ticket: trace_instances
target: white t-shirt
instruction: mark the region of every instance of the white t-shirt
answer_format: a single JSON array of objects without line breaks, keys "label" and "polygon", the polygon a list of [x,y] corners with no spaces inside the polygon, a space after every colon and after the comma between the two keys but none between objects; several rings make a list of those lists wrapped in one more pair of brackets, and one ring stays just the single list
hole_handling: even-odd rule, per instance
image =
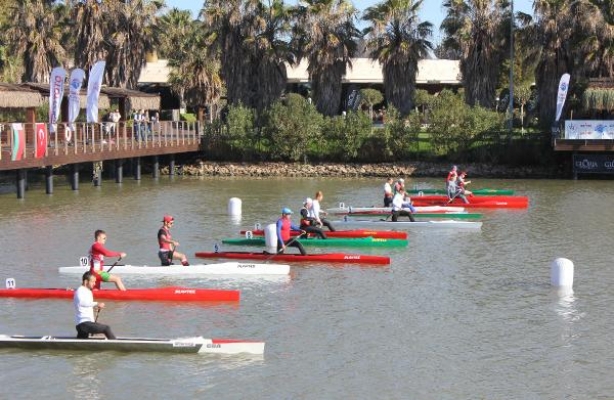
[{"label": "white t-shirt", "polygon": [[317,220],[320,221],[320,215],[319,217],[320,211],[320,206],[319,201],[314,199],[312,202],[311,212],[311,216]]},{"label": "white t-shirt", "polygon": [[76,325],[79,325],[80,323],[89,321],[91,322],[95,322],[94,311],[94,307],[99,304],[93,300],[93,294],[91,290],[84,286],[80,286],[75,292],[73,302],[75,309],[75,319]]},{"label": "white t-shirt", "polygon": [[385,195],[392,196],[393,192],[392,187],[390,183],[386,182],[384,185],[384,191]]}]

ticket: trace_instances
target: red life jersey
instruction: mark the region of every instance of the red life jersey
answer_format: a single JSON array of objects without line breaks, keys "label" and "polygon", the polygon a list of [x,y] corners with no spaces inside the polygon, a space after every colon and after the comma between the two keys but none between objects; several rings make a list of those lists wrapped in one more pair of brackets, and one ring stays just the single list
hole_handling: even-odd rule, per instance
[{"label": "red life jersey", "polygon": [[102,280],[100,274],[104,269],[104,257],[117,257],[121,256],[121,252],[114,252],[109,250],[105,248],[103,244],[96,242],[91,246],[89,255],[90,257],[90,271],[95,275],[97,279],[96,288],[100,288],[100,283]]},{"label": "red life jersey", "polygon": [[290,220],[286,218],[282,218],[281,221],[281,239],[282,239],[284,243],[290,239],[291,237],[291,222]]},{"label": "red life jersey", "polygon": [[455,171],[450,171],[446,179],[447,182],[453,182],[455,181],[457,176],[457,172]]},{"label": "red life jersey", "polygon": [[160,249],[160,250],[165,251],[170,251],[171,249],[171,243],[166,241],[162,240],[162,236],[166,236],[164,237],[169,241],[173,240],[172,239],[169,229],[164,226],[159,230],[158,234],[158,238]]}]

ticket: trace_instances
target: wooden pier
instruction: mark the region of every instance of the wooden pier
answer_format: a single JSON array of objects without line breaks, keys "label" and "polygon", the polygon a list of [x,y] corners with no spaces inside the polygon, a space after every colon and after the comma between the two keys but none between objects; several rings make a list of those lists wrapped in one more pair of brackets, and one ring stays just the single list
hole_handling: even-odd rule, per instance
[{"label": "wooden pier", "polygon": [[[22,152],[17,152],[13,124],[0,124],[0,171],[16,171],[17,198],[24,198],[28,169],[45,168],[46,182],[46,190],[49,195],[53,192],[53,167],[72,165],[71,184],[74,190],[78,189],[79,173],[79,165],[85,163],[96,163],[115,159],[116,181],[121,182],[123,162],[129,159],[135,160],[136,169],[135,178],[140,179],[141,158],[154,157],[154,176],[158,176],[159,163],[158,156],[197,152],[201,149],[201,138],[197,123],[163,121],[155,123],[145,123],[140,126],[134,126],[122,122],[118,123],[76,124],[71,130],[67,124],[57,124],[56,133],[47,134],[47,146],[37,152],[37,135],[43,134],[36,131],[37,124],[22,124],[25,132],[25,144]],[[171,156],[171,165],[175,159]]]}]

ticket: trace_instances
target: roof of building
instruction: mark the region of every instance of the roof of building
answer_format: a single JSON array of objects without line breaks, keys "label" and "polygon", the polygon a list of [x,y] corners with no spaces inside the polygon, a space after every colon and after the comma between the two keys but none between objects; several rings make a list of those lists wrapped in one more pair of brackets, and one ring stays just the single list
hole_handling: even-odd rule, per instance
[{"label": "roof of building", "polygon": [[[48,102],[50,91],[50,85],[47,83],[41,83],[27,82],[19,85],[20,87],[30,89],[38,92],[43,98],[43,102]],[[101,94],[99,97],[98,105],[100,109],[106,109],[110,108],[110,101],[108,96]],[[80,105],[80,109],[85,109],[87,102],[87,88],[82,88],[79,93]],[[67,96],[69,92],[69,85],[65,83],[64,88],[64,96]]]},{"label": "roof of building", "polygon": [[0,108],[23,108],[38,107],[44,103],[42,96],[38,91],[33,90],[16,85],[5,83],[0,83]]},{"label": "roof of building", "polygon": [[[460,85],[462,77],[460,71],[460,64],[458,60],[427,59],[419,60],[418,67],[418,73],[416,78],[418,84],[439,84]],[[352,60],[352,65],[342,82],[351,83],[383,83],[383,78],[380,65],[378,61],[374,61],[368,58],[356,58]],[[139,79],[139,83],[167,83],[170,69],[166,60],[158,60],[155,62],[148,62],[142,71]],[[303,61],[299,65],[287,68],[288,82],[301,83],[309,83],[309,76],[307,72],[307,62]]]}]

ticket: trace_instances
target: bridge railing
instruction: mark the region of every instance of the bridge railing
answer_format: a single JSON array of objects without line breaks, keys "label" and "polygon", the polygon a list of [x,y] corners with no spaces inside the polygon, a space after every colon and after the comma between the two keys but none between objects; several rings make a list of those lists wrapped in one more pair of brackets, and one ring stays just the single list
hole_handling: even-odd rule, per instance
[{"label": "bridge railing", "polygon": [[[70,125],[66,123],[61,123],[54,126],[53,133],[50,124],[40,123],[0,123],[0,160],[14,160],[14,161],[52,156],[71,155],[156,148],[172,147],[199,144],[201,139],[197,123],[181,121],[172,121],[150,122],[137,124],[132,121],[121,121],[117,123],[108,122],[98,123],[77,123]],[[40,142],[45,137],[47,142]]]}]

